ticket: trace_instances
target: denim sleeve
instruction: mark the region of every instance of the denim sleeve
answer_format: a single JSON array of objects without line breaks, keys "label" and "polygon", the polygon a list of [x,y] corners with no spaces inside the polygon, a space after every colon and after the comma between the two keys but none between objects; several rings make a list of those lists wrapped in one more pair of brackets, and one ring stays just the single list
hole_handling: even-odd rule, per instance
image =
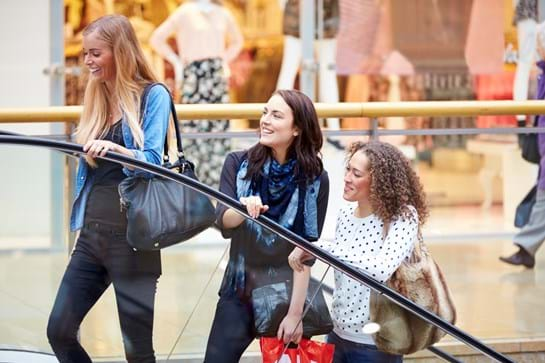
[{"label": "denim sleeve", "polygon": [[[134,153],[136,159],[158,165],[162,164],[163,151],[170,115],[170,104],[171,100],[170,95],[163,86],[153,86],[148,95],[145,107],[142,128],[144,136],[144,144],[142,149],[131,149]],[[124,168],[125,174],[129,176],[134,176],[134,175],[150,177],[153,175],[137,169],[131,170]]]}]

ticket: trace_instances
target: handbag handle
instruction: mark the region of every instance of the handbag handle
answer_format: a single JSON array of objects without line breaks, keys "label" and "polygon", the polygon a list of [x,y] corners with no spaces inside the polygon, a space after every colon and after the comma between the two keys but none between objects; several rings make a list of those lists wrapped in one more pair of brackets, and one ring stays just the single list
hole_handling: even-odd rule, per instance
[{"label": "handbag handle", "polygon": [[162,83],[157,82],[155,83],[151,83],[145,86],[144,90],[141,97],[140,114],[143,118],[145,111],[150,90],[156,85],[162,86],[166,90],[169,95],[170,103],[170,112],[172,116],[174,124],[175,131],[175,135],[177,150],[178,161],[173,164],[169,164],[169,159],[168,152],[169,148],[168,141],[168,132],[165,139],[163,154],[163,159],[166,165],[165,166],[169,168],[174,168],[180,166],[185,166],[186,162],[184,155],[180,133],[179,124],[175,107],[174,103],[172,99],[171,94],[168,88]]}]

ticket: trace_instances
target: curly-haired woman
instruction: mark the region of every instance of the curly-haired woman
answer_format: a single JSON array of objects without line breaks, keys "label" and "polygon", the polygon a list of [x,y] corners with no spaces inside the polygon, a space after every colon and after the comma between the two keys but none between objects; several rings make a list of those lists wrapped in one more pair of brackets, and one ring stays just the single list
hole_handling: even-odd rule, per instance
[{"label": "curly-haired woman", "polygon": [[[380,282],[385,282],[411,253],[420,232],[420,228],[428,215],[424,192],[418,177],[412,168],[408,159],[395,147],[386,143],[374,141],[366,143],[358,142],[351,145],[347,157],[343,198],[353,204],[341,209],[338,215],[334,242],[329,243],[322,241],[316,243],[341,260],[360,269]],[[371,335],[365,333],[363,328],[369,321],[370,288],[337,271],[335,271],[335,290],[332,311],[334,330],[328,337],[328,342],[335,344],[334,363],[351,362],[401,362],[403,357],[378,351]],[[309,258],[309,254],[297,248],[289,257],[289,263],[296,272],[302,268],[302,262]],[[388,229],[384,240],[383,231],[385,223]]]}]

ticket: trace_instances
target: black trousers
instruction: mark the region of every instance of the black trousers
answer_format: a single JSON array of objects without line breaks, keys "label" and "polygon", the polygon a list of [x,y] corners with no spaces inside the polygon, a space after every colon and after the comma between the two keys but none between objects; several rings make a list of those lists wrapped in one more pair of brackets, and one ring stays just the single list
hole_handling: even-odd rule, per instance
[{"label": "black trousers", "polygon": [[254,322],[252,309],[250,304],[244,302],[236,296],[224,297],[220,296],[217,306],[206,350],[204,363],[238,363],[243,353],[255,337],[253,326]]},{"label": "black trousers", "polygon": [[101,223],[88,223],[82,230],[63,278],[48,322],[47,335],[54,352],[61,363],[69,362],[78,363],[92,362],[76,337],[83,318],[112,282],[114,288],[127,362],[155,362],[155,358],[152,340],[154,305],[157,281],[161,273],[160,251],[146,252],[133,250],[128,244],[125,236],[126,226],[108,226]]}]

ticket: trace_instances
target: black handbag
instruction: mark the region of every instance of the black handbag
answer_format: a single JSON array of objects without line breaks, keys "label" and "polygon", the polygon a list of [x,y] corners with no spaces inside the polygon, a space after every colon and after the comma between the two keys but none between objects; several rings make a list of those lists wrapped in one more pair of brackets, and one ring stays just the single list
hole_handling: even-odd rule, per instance
[{"label": "black handbag", "polygon": [[[519,145],[521,149],[523,159],[531,163],[539,164],[541,157],[539,152],[538,137],[538,133],[530,133],[528,134],[518,134]],[[536,127],[538,123],[538,114],[534,118],[533,126]]]},{"label": "black handbag", "polygon": [[[252,290],[251,299],[253,309],[255,333],[259,337],[275,337],[281,322],[288,313],[292,290],[292,281],[289,280],[259,287]],[[303,318],[303,336],[307,338],[314,336],[328,334],[333,328],[333,323],[319,281],[311,279],[309,283],[308,291],[305,304],[305,309],[306,313]]]},{"label": "black handbag", "polygon": [[[121,204],[127,211],[127,241],[135,250],[158,250],[189,239],[211,226],[215,220],[215,209],[207,196],[172,180],[160,177],[147,178],[136,176],[123,179],[118,188]],[[165,160],[164,167],[177,168],[179,172],[193,179],[198,180],[194,171],[194,164],[184,158],[177,116],[174,105],[171,99],[171,112],[174,122],[178,154],[178,161],[170,165],[168,159],[168,141],[165,140],[164,158]],[[142,116],[149,91],[154,84],[146,86],[142,96],[140,113]]]},{"label": "black handbag", "polygon": [[536,201],[537,185],[534,185],[533,187],[527,194],[519,204],[516,209],[514,223],[515,227],[520,228],[524,227],[528,223],[531,213],[533,207]]}]

